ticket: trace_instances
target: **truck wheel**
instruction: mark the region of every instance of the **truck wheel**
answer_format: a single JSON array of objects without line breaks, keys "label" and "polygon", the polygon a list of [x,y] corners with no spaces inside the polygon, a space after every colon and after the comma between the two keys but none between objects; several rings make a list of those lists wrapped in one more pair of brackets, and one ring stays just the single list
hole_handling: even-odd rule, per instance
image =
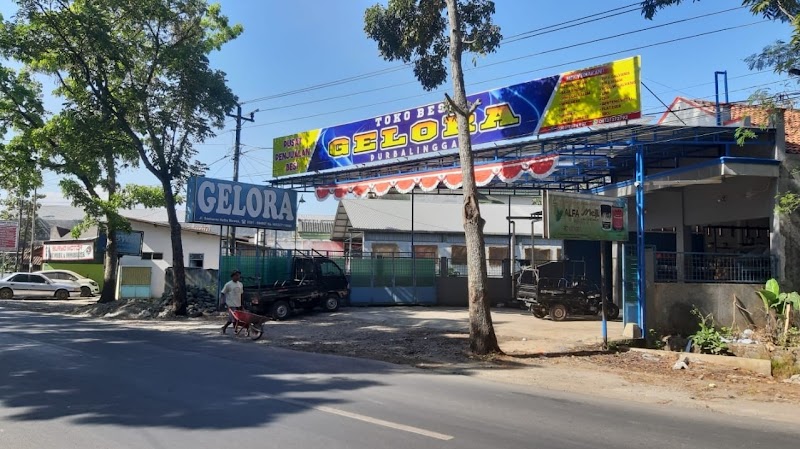
[{"label": "truck wheel", "polygon": [[606,306],[606,319],[609,320],[615,320],[619,317],[619,313],[620,313],[619,307],[612,303],[607,303]]},{"label": "truck wheel", "polygon": [[271,313],[273,318],[280,321],[286,319],[290,314],[290,308],[288,302],[282,300],[278,300],[280,301],[275,302],[272,308],[272,312]]},{"label": "truck wheel", "polygon": [[550,307],[550,316],[553,321],[563,321],[567,316],[567,309],[565,305],[561,304],[555,304]]},{"label": "truck wheel", "polygon": [[326,311],[330,312],[334,312],[338,310],[339,306],[339,296],[334,294],[330,294],[326,299],[324,303],[324,307]]},{"label": "truck wheel", "polygon": [[536,318],[540,318],[538,319],[544,318],[546,314],[545,309],[544,309],[540,307],[531,307],[530,310],[531,314]]}]

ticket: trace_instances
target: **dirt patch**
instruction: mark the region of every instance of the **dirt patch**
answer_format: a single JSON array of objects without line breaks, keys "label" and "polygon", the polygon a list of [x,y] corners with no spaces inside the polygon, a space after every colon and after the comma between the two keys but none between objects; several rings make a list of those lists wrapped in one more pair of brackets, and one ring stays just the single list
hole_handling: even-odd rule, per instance
[{"label": "dirt patch", "polygon": [[687,392],[691,400],[713,400],[742,398],[764,402],[782,402],[800,405],[800,385],[783,383],[781,380],[736,368],[731,368],[700,362],[691,363],[688,370],[674,370],[673,366],[678,357],[678,353],[666,352],[661,357],[648,353],[624,352],[610,354],[596,353],[582,357],[571,356],[555,357],[540,357],[532,359],[540,366],[556,365],[577,369],[587,369],[620,376],[628,382],[638,384],[663,387]]}]

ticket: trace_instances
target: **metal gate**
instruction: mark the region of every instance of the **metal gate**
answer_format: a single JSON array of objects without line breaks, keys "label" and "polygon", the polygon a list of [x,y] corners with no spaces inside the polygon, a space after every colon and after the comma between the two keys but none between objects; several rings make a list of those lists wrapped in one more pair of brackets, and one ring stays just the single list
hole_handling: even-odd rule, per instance
[{"label": "metal gate", "polygon": [[124,266],[120,268],[120,285],[119,298],[150,298],[152,294],[151,283],[152,272],[150,267],[142,267]]}]

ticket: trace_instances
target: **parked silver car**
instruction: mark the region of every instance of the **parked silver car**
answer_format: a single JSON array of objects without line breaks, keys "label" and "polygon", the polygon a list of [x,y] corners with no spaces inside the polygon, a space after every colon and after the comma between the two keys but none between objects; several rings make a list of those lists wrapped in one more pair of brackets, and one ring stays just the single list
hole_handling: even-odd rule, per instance
[{"label": "parked silver car", "polygon": [[0,281],[0,299],[25,298],[43,298],[54,297],[60,300],[65,300],[71,297],[80,295],[80,284],[69,282],[55,282],[42,275],[34,273],[14,273]]},{"label": "parked silver car", "polygon": [[38,271],[37,273],[45,276],[49,279],[55,282],[68,283],[63,281],[67,281],[74,282],[80,285],[81,297],[89,297],[97,295],[100,293],[99,284],[93,280],[79,274],[73,271],[57,269],[55,270],[46,270]]}]

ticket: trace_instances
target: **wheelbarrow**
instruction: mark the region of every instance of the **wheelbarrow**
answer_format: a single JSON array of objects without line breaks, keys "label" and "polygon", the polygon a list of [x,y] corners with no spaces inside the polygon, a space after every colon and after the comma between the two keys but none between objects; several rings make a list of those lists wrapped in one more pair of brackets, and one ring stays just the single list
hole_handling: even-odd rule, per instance
[{"label": "wheelbarrow", "polygon": [[271,319],[267,317],[242,310],[228,310],[232,318],[234,333],[237,335],[242,332],[252,340],[258,340],[263,334],[263,323]]}]

